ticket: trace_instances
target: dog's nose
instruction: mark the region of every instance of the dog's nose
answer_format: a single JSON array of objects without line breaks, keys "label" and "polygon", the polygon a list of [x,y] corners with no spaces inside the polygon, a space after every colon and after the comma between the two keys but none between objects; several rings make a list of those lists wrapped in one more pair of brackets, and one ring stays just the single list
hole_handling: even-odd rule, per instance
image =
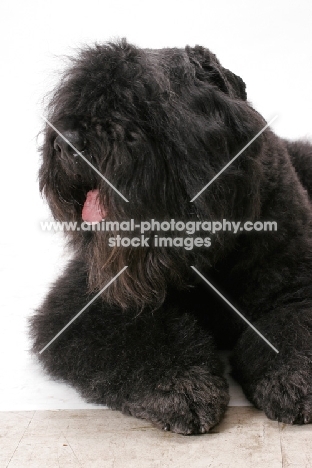
[{"label": "dog's nose", "polygon": [[66,131],[62,132],[62,136],[60,135],[57,136],[54,141],[54,148],[60,155],[63,158],[70,156],[76,156],[76,152],[75,149],[79,151],[83,151],[85,145],[78,132],[70,130],[72,131]]}]

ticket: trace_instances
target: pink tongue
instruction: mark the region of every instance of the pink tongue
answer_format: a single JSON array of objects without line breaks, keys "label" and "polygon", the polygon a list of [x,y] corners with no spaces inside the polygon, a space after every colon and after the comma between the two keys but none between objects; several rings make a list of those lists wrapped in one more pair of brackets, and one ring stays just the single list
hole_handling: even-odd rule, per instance
[{"label": "pink tongue", "polygon": [[106,216],[106,212],[105,211],[101,209],[98,197],[100,191],[96,189],[88,192],[87,195],[82,211],[82,219],[85,221],[90,223],[99,222]]}]

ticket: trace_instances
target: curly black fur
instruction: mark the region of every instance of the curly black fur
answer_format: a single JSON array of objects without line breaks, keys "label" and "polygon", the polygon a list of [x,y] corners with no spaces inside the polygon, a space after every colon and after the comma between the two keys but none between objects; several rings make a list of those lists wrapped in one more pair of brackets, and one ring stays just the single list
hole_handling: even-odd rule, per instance
[{"label": "curly black fur", "polygon": [[[108,248],[109,233],[75,231],[68,234],[76,256],[52,288],[41,308],[31,320],[34,352],[38,353],[69,320],[114,276],[127,264],[129,268],[39,357],[46,369],[54,376],[70,382],[88,399],[151,421],[160,427],[185,434],[206,432],[221,420],[228,402],[228,386],[215,350],[216,345],[233,347],[233,371],[249,399],[271,418],[288,423],[309,423],[312,419],[312,288],[311,281],[312,251],[311,228],[312,212],[309,197],[312,193],[311,164],[312,148],[309,143],[284,141],[267,128],[219,178],[191,204],[191,199],[264,127],[265,121],[248,103],[243,80],[222,67],[215,55],[203,47],[153,50],[137,48],[123,40],[117,43],[84,48],[72,62],[51,99],[47,113],[48,120],[70,139],[86,157],[130,202],[125,201],[79,157],[74,158],[70,147],[62,150],[56,144],[57,134],[49,125],[44,130],[40,186],[56,220],[81,222],[82,207],[89,191],[97,189],[108,220],[117,221],[133,218],[138,221],[152,219],[261,221],[274,220],[278,222],[278,232],[217,233],[210,248]],[[199,280],[191,269],[194,264],[280,350],[277,355]]]}]

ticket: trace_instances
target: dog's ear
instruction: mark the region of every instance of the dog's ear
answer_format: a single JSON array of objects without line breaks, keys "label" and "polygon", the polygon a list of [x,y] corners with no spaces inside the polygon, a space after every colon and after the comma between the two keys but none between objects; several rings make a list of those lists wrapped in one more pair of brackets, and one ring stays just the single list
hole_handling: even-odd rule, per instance
[{"label": "dog's ear", "polygon": [[215,55],[207,49],[201,46],[196,46],[192,48],[188,46],[185,49],[189,57],[190,62],[194,65],[196,78],[202,81],[206,81],[217,86],[220,90],[229,95],[243,100],[247,100],[246,86],[243,80],[228,69],[223,68]]}]

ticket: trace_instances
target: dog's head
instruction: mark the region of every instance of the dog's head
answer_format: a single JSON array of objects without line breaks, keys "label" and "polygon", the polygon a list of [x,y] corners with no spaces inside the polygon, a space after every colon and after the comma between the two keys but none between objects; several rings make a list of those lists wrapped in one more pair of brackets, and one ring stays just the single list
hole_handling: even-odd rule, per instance
[{"label": "dog's head", "polygon": [[[260,149],[260,138],[207,189],[194,202],[190,201],[255,135],[263,127],[263,120],[246,102],[245,85],[240,78],[222,67],[214,54],[203,47],[153,50],[136,48],[123,40],[115,44],[99,45],[84,49],[71,63],[53,96],[47,110],[48,123],[45,128],[40,175],[40,188],[46,197],[55,218],[61,221],[97,221],[102,218],[113,221],[131,220],[209,220],[253,218],[257,204],[259,181],[256,156]],[[225,247],[224,235],[219,235],[210,251],[199,249],[188,251],[182,248],[124,247],[109,248],[108,242],[111,232],[85,232],[81,230],[70,233],[73,245],[85,256],[89,266],[90,289],[99,289],[124,266],[129,265],[120,281],[105,292],[106,299],[124,307],[160,304],[169,285],[184,287],[188,282],[191,262],[213,264]]]}]

